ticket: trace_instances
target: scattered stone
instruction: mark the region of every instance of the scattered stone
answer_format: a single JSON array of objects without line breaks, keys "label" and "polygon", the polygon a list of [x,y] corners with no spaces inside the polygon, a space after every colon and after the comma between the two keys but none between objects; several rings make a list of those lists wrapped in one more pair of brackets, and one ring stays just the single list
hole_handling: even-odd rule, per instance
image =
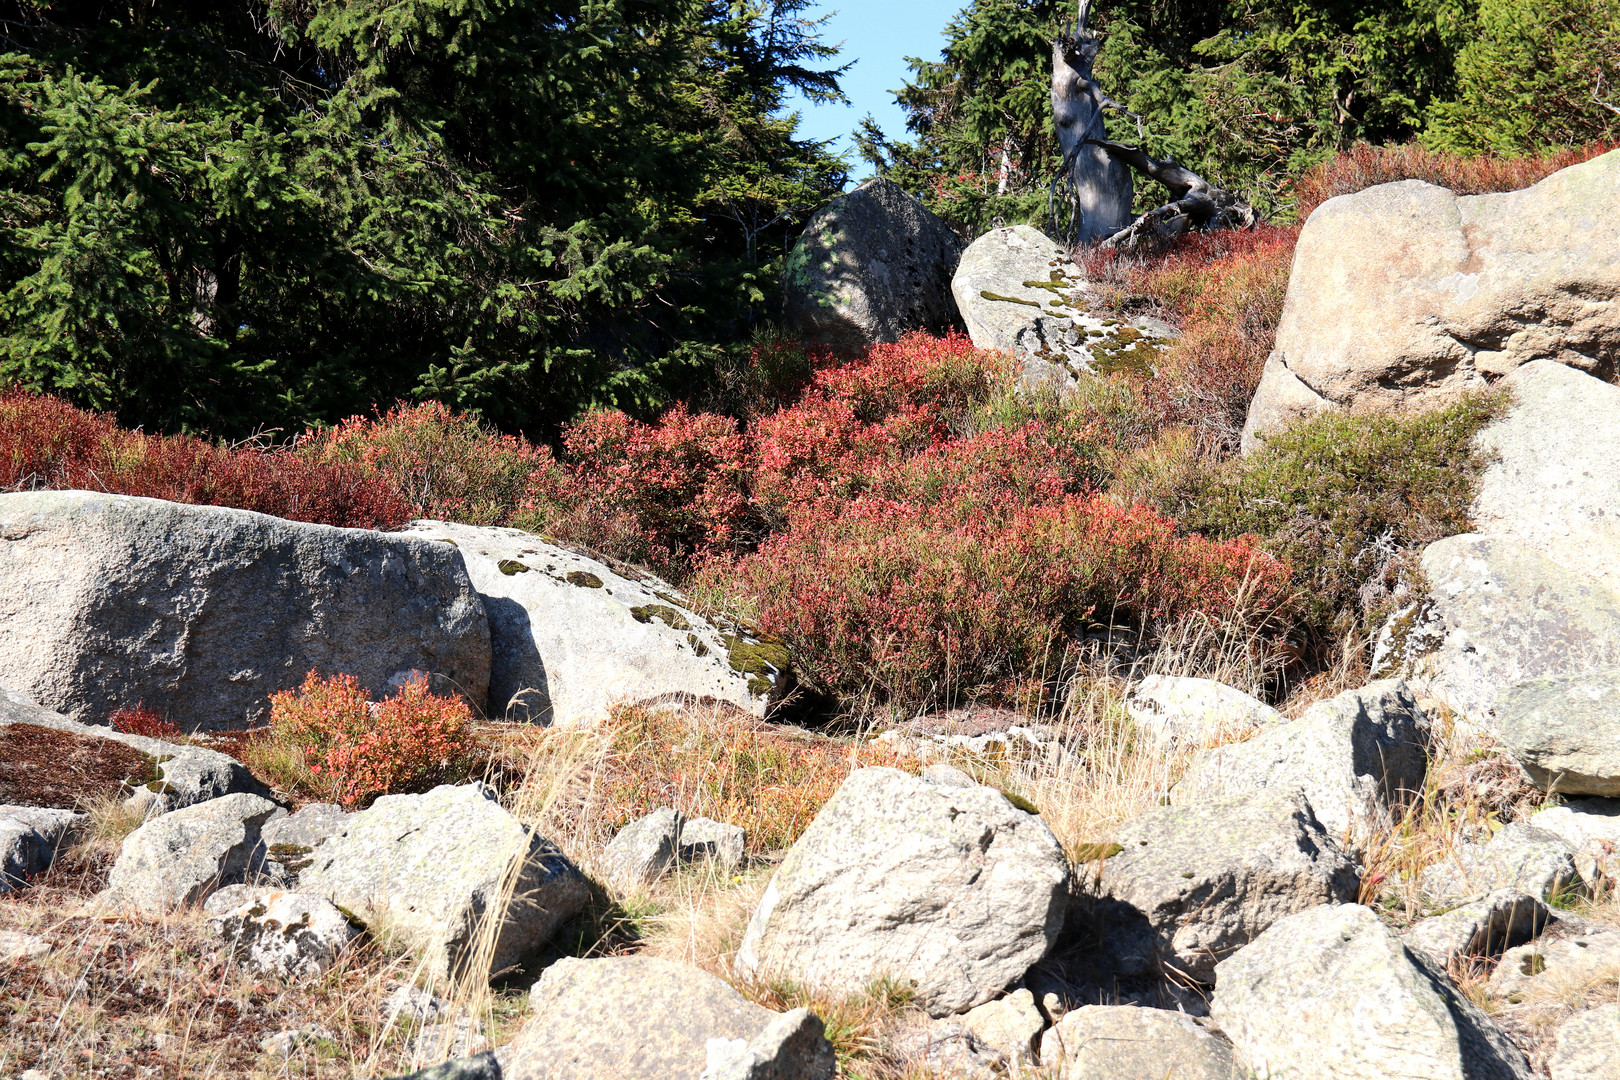
[{"label": "scattered stone", "polygon": [[1465,533],[1437,541],[1425,548],[1420,563],[1430,588],[1423,609],[1405,618],[1411,631],[1433,642],[1423,650],[1406,650],[1405,664],[1426,690],[1475,723],[1488,726],[1497,694],[1510,685],[1546,677],[1578,674],[1620,667],[1620,598],[1593,579],[1569,571],[1536,552],[1507,539]]},{"label": "scattered stone", "polygon": [[1045,1027],[1045,1020],[1035,1003],[1032,991],[1022,987],[1002,998],[977,1006],[961,1016],[960,1022],[976,1040],[1014,1063],[1028,1063],[1034,1060],[1037,1047],[1035,1041]]},{"label": "scattered stone", "polygon": [[[1299,788],[1280,787],[1184,807],[1156,807],[1122,826],[1115,834],[1122,851],[1102,863],[1098,892],[1112,901],[1111,922],[1145,920],[1153,935],[1154,961],[1199,982],[1212,982],[1217,962],[1254,939],[1278,919],[1320,904],[1354,901],[1360,884],[1357,867],[1319,823]],[[1126,964],[1126,974],[1139,974],[1147,965]],[[1129,932],[1106,935],[1130,940]]]},{"label": "scattered stone", "polygon": [[1620,668],[1598,672],[1544,678],[1513,684],[1496,695],[1492,730],[1540,788],[1563,795],[1620,796]]},{"label": "scattered stone", "polygon": [[389,1022],[406,1021],[422,1024],[432,1023],[442,1016],[448,1016],[450,1009],[449,1003],[425,990],[406,984],[398,987],[384,1000],[383,1011]]},{"label": "scattered stone", "polygon": [[1425,954],[1447,970],[1460,961],[1496,958],[1507,949],[1520,945],[1536,937],[1549,923],[1552,916],[1541,899],[1512,889],[1502,889],[1439,915],[1418,921],[1401,936],[1408,948]]},{"label": "scattered stone", "polygon": [[1063,248],[1030,225],[991,229],[965,249],[950,287],[975,347],[1012,352],[1020,364],[1019,385],[1026,390],[1049,389],[1064,392],[1076,385],[1081,374],[1127,370],[1150,376],[1158,363],[1158,349],[1178,333],[1171,326],[1146,317],[1123,319],[1092,314],[1085,294],[1086,280]]},{"label": "scattered stone", "polygon": [[443,1062],[400,1077],[395,1080],[503,1080],[501,1067],[495,1053],[485,1052],[476,1056]]},{"label": "scattered stone", "polygon": [[605,878],[619,891],[632,891],[654,882],[675,862],[679,851],[684,815],[670,808],[661,808],[650,813],[620,830],[603,850],[601,861]]},{"label": "scattered stone", "polygon": [[1301,719],[1272,727],[1248,741],[1221,746],[1199,753],[1171,795],[1176,804],[1192,805],[1218,795],[1282,786],[1300,786],[1317,818],[1334,836],[1357,835],[1385,817],[1390,809],[1423,788],[1431,724],[1404,682],[1386,679],[1312,706]]},{"label": "scattered stone", "polygon": [[683,864],[708,860],[718,867],[728,870],[741,866],[745,855],[746,833],[742,827],[705,818],[687,819],[681,827],[679,839],[679,857]]},{"label": "scattered stone", "polygon": [[248,511],[81,491],[26,491],[0,495],[0,609],[11,612],[0,658],[0,681],[75,719],[100,718],[134,702],[162,702],[169,716],[186,730],[246,728],[264,722],[270,693],[298,685],[308,671],[351,674],[379,698],[415,671],[430,672],[483,709],[490,666],[488,621],[457,551],[424,539],[289,521]]},{"label": "scattered stone", "polygon": [[888,767],[857,769],[828,801],[779,866],[749,924],[735,964],[744,977],[787,979],[817,991],[854,995],[882,976],[912,987],[915,1003],[937,1018],[987,1002],[1017,981],[1050,948],[1062,925],[1068,882],[1067,862],[1049,827],[994,789],[941,787]]},{"label": "scattered stone", "polygon": [[412,523],[407,534],[459,554],[488,614],[492,646],[488,713],[521,721],[564,726],[587,724],[602,719],[614,703],[726,703],[758,717],[790,688],[791,662],[784,646],[762,640],[742,628],[714,623],[698,614],[675,586],[623,566],[622,571],[519,530],[420,520]]},{"label": "scattered stone", "polygon": [[1528,822],[1531,826],[1558,835],[1574,849],[1576,869],[1582,880],[1594,888],[1602,887],[1612,890],[1620,881],[1620,801],[1592,798],[1569,800],[1566,805],[1544,809],[1531,816]]},{"label": "scattered stone", "polygon": [[[271,793],[239,762],[225,754],[202,747],[118,732],[104,725],[83,724],[22,699],[23,694],[0,694],[0,733],[28,731],[37,736],[47,732],[57,737],[43,761],[22,755],[10,757],[14,772],[0,780],[0,791],[21,791],[34,797],[21,799],[34,806],[73,808],[85,797],[125,788],[128,782],[137,783],[134,798],[151,813],[192,805],[231,794],[247,793],[269,798]],[[89,781],[74,765],[83,765],[97,777]],[[111,776],[95,762],[85,762],[82,758],[101,758],[99,764],[112,768]],[[91,749],[98,745],[118,751],[110,754]],[[30,776],[35,770],[49,770],[46,776]]]},{"label": "scattered stone", "polygon": [[180,809],[150,820],[125,838],[119,856],[110,873],[106,896],[111,904],[147,915],[162,915],[201,901],[221,887],[241,882],[263,865],[263,849],[259,830],[272,815],[283,812],[274,803],[254,795],[239,792]]},{"label": "scattered stone", "polygon": [[565,957],[548,967],[531,992],[532,1016],[498,1054],[506,1080],[594,1080],[611,1075],[616,1080],[732,1080],[743,1076],[787,1080],[830,1080],[834,1073],[834,1052],[822,1034],[820,1020],[803,1008],[779,1015],[751,1003],[724,981],[696,969],[649,957],[625,956],[584,960]]},{"label": "scattered stone", "polygon": [[30,879],[48,869],[76,826],[84,820],[84,815],[67,810],[4,805],[0,809],[0,894],[25,887]]},{"label": "scattered stone", "polygon": [[231,944],[236,960],[249,971],[270,974],[289,981],[305,981],[318,977],[334,963],[358,931],[336,907],[323,898],[258,886],[235,885],[219,890],[203,904],[211,930]]},{"label": "scattered stone", "polygon": [[1548,1062],[1550,1080],[1620,1080],[1620,1005],[1608,1004],[1577,1013],[1557,1029],[1555,1048]]},{"label": "scattered stone", "polygon": [[1550,358],[1526,363],[1506,376],[1499,385],[1512,389],[1513,400],[1505,413],[1482,430],[1476,442],[1493,458],[1482,472],[1471,515],[1476,531],[1504,537],[1540,553],[1570,571],[1595,578],[1612,592],[1620,593],[1620,521],[1614,514],[1620,503],[1620,456],[1613,451],[1620,443],[1620,387]]},{"label": "scattered stone", "polygon": [[37,960],[49,954],[54,946],[43,938],[34,935],[13,931],[0,931],[0,960],[11,962],[23,960]]},{"label": "scattered stone", "polygon": [[1370,908],[1351,904],[1320,906],[1278,921],[1250,945],[1219,963],[1211,1016],[1257,1075],[1311,1077],[1315,1080],[1384,1080],[1392,1076],[1420,1080],[1530,1080],[1530,1064],[1487,1015],[1461,995],[1425,955],[1410,952]]},{"label": "scattered stone", "polygon": [[944,763],[935,763],[921,770],[919,777],[926,782],[948,787],[968,788],[977,786],[977,782],[966,772]]},{"label": "scattered stone", "polygon": [[467,1058],[481,1053],[489,1048],[489,1042],[476,1018],[462,1016],[450,1021],[426,1025],[411,1039],[411,1057],[414,1065],[443,1061],[448,1058]]},{"label": "scattered stone", "polygon": [[1162,743],[1173,745],[1209,746],[1246,739],[1263,730],[1286,723],[1282,714],[1250,695],[1214,680],[1198,678],[1150,675],[1133,686],[1124,706],[1136,725]]},{"label": "scattered stone", "polygon": [[313,803],[304,806],[289,816],[271,819],[260,831],[266,851],[266,872],[279,883],[291,887],[297,883],[299,874],[310,863],[313,852],[330,838],[342,832],[347,826],[349,814],[334,804]]},{"label": "scattered stone", "polygon": [[1507,951],[1491,975],[1488,986],[1493,997],[1511,1004],[1518,1004],[1531,997],[1548,997],[1581,991],[1605,982],[1612,983],[1620,976],[1620,931],[1594,930],[1565,937],[1544,938]]},{"label": "scattered stone", "polygon": [[919,201],[890,180],[878,176],[829,202],[811,217],[786,260],[783,272],[783,314],[785,323],[808,342],[857,349],[879,342],[893,342],[910,330],[924,330],[937,335],[958,324],[950,293],[951,281],[964,245],[954,232]]},{"label": "scattered stone", "polygon": [[447,978],[467,961],[491,912],[499,912],[500,924],[488,954],[491,974],[507,969],[540,945],[566,920],[582,909],[590,894],[581,873],[552,843],[533,833],[497,803],[493,792],[480,784],[438,786],[426,794],[382,796],[368,809],[348,816],[345,829],[315,850],[312,863],[300,873],[300,891],[325,897],[369,926],[379,922],[422,953],[429,977]]},{"label": "scattered stone", "polygon": [[313,1023],[275,1033],[259,1042],[262,1053],[287,1058],[295,1049],[323,1041],[336,1041],[336,1035],[325,1027]]},{"label": "scattered stone", "polygon": [[[1620,286],[1620,231],[1611,212],[1620,155],[1611,153],[1554,174],[1522,192],[1465,196],[1416,180],[1385,184],[1328,200],[1315,210],[1300,233],[1274,350],[1256,393],[1243,434],[1245,451],[1301,414],[1327,409],[1419,409],[1441,404],[1530,362],[1547,358],[1586,371],[1611,375],[1620,356],[1620,307],[1609,300]],[[1583,432],[1582,416],[1571,425]]]},{"label": "scattered stone", "polygon": [[1548,902],[1570,894],[1580,883],[1571,847],[1560,837],[1520,821],[1505,825],[1485,844],[1459,844],[1452,857],[1424,868],[1421,877],[1423,891],[1437,904],[1448,905],[1503,889],[1523,893]]},{"label": "scattered stone", "polygon": [[1007,1074],[1011,1063],[1005,1054],[980,1041],[963,1023],[963,1017],[957,1016],[917,1023],[895,1034],[891,1045],[895,1056],[911,1069],[929,1075],[947,1076],[955,1080],[999,1080]]},{"label": "scattered stone", "polygon": [[1170,1074],[1181,1080],[1245,1080],[1250,1074],[1235,1064],[1233,1047],[1225,1038],[1184,1014],[1165,1010],[1124,1006],[1087,1005],[1065,1014],[1040,1040],[1040,1062],[1043,1067],[1057,1069],[1060,1075],[1108,1080],[1160,1080]]}]

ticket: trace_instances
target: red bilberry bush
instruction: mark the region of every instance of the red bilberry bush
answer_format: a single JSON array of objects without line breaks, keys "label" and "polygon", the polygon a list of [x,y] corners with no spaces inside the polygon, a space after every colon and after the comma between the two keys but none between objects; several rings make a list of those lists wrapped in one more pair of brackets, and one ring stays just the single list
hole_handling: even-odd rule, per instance
[{"label": "red bilberry bush", "polygon": [[109,723],[113,730],[123,733],[161,739],[174,738],[182,734],[179,728],[171,721],[166,719],[143,703],[122,707],[110,713]]}]

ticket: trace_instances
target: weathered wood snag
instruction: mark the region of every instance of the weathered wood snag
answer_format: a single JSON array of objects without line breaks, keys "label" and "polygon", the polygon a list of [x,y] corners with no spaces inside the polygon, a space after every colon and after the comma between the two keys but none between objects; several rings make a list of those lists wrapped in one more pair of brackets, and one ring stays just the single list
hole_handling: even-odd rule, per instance
[{"label": "weathered wood snag", "polygon": [[[1065,159],[1049,190],[1050,230],[1068,242],[1129,250],[1145,247],[1162,248],[1189,231],[1253,226],[1260,217],[1238,194],[1216,187],[1172,158],[1156,159],[1140,147],[1108,140],[1102,113],[1109,108],[1136,118],[1140,136],[1141,119],[1106,94],[1091,75],[1102,39],[1085,27],[1091,0],[1080,0],[1074,30],[1054,40],[1051,96],[1055,129]],[[1169,188],[1171,201],[1132,220],[1133,169]]]}]

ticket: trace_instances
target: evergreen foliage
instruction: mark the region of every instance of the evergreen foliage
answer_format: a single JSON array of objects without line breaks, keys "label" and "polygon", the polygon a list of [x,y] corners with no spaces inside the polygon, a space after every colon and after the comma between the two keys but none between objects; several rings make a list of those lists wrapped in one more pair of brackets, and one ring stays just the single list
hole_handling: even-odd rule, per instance
[{"label": "evergreen foliage", "polygon": [[235,433],[335,419],[401,398],[431,398],[540,435],[593,403],[649,409],[769,311],[777,263],[803,216],[843,186],[843,162],[798,136],[784,96],[837,97],[837,74],[800,0],[731,5],[714,0],[412,0],[380,6],[358,0],[233,0],[226,2],[5,4],[0,26],[0,379],[159,428]]}]

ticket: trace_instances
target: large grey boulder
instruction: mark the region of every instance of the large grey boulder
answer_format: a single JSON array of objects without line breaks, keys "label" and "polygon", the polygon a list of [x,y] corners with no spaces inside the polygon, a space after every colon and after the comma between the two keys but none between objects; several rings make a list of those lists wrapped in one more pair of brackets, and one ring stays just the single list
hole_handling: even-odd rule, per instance
[{"label": "large grey boulder", "polygon": [[1548,1060],[1549,1080],[1620,1080],[1620,1005],[1605,1004],[1576,1014],[1559,1027],[1555,1036],[1555,1047]]},{"label": "large grey boulder", "polygon": [[1125,703],[1126,710],[1139,729],[1148,732],[1159,742],[1197,747],[1244,738],[1286,722],[1282,714],[1251,695],[1215,680],[1154,674],[1147,676],[1133,686]]},{"label": "large grey boulder", "polygon": [[1436,904],[1453,904],[1503,889],[1525,893],[1548,902],[1568,895],[1581,884],[1572,848],[1558,835],[1535,828],[1523,820],[1506,824],[1486,844],[1462,843],[1448,857],[1423,869],[1421,876],[1422,889]]},{"label": "large grey boulder", "polygon": [[1126,909],[1114,915],[1117,920],[1127,913],[1146,919],[1161,965],[1205,984],[1213,980],[1216,962],[1253,940],[1278,919],[1320,904],[1355,901],[1360,882],[1357,867],[1320,825],[1299,788],[1275,787],[1241,796],[1204,801],[1192,806],[1154,808],[1121,826],[1114,835],[1122,851],[1101,863],[1097,891]]},{"label": "large grey boulder", "polygon": [[1534,360],[1511,372],[1500,384],[1513,390],[1513,402],[1502,416],[1482,429],[1476,441],[1492,458],[1482,474],[1471,512],[1475,531],[1508,538],[1543,555],[1567,569],[1596,579],[1612,591],[1620,591],[1620,428],[1620,387],[1552,359]]},{"label": "large grey boulder", "polygon": [[1223,1036],[1183,1013],[1141,1007],[1088,1005],[1069,1012],[1042,1036],[1040,1059],[1042,1067],[1055,1070],[1054,1075],[1102,1080],[1161,1080],[1168,1075],[1181,1080],[1244,1080],[1251,1075],[1236,1063],[1232,1045]]},{"label": "large grey boulder", "polygon": [[705,818],[685,820],[680,829],[678,858],[682,863],[711,862],[719,868],[728,870],[741,865],[745,857],[746,831],[740,826]]},{"label": "large grey boulder", "polygon": [[1612,152],[1512,193],[1465,196],[1413,179],[1330,199],[1313,212],[1300,233],[1274,350],[1255,396],[1243,435],[1246,450],[1299,415],[1326,408],[1375,409],[1419,408],[1449,400],[1538,359],[1550,359],[1612,380],[1620,351],[1620,307],[1612,299],[1620,287],[1620,221],[1614,213],[1620,154]]},{"label": "large grey boulder", "polygon": [[0,805],[0,894],[25,887],[29,879],[48,869],[75,829],[85,818],[84,814],[68,810],[6,805]]},{"label": "large grey boulder", "polygon": [[432,673],[482,709],[489,675],[489,633],[483,607],[455,550],[417,538],[294,522],[246,511],[80,491],[0,493],[0,661],[0,682],[74,719],[103,719],[121,706],[158,703],[184,729],[240,729],[264,722],[270,693],[298,685],[310,670],[354,675],[377,697],[416,671]]},{"label": "large grey boulder", "polygon": [[230,885],[211,895],[202,906],[212,931],[227,942],[238,963],[248,971],[273,975],[291,981],[308,981],[327,971],[359,931],[333,904],[323,898],[254,885]]},{"label": "large grey boulder", "polygon": [[506,1080],[706,1080],[831,1080],[836,1069],[832,1047],[823,1036],[821,1020],[804,1008],[778,1014],[751,1003],[725,982],[705,972],[651,957],[626,956],[595,959],[565,958],[548,967],[531,992],[532,1015],[509,1044],[497,1051]]},{"label": "large grey boulder", "polygon": [[132,796],[153,812],[192,805],[230,794],[245,793],[268,797],[271,793],[241,763],[226,754],[206,748],[115,731],[108,726],[81,723],[39,706],[18,691],[0,691],[0,727],[15,724],[36,725],[88,738],[103,739],[127,746],[147,756],[149,767],[145,775],[157,775]]},{"label": "large grey boulder", "polygon": [[151,819],[124,839],[119,856],[110,872],[106,897],[111,906],[150,915],[162,915],[203,900],[223,886],[242,882],[263,865],[263,848],[259,830],[273,814],[285,813],[275,804],[256,795],[237,793],[187,807]]},{"label": "large grey boulder", "polygon": [[1028,225],[992,229],[974,241],[963,253],[950,287],[974,345],[1013,353],[1021,386],[1028,389],[1045,387],[1063,391],[1073,387],[1081,375],[1128,370],[1151,375],[1158,362],[1158,349],[1177,332],[1165,323],[1143,317],[1123,319],[1092,314],[1083,275],[1060,245]]},{"label": "large grey boulder", "polygon": [[1431,543],[1423,552],[1420,565],[1430,585],[1424,610],[1412,618],[1412,634],[1429,639],[1423,647],[1409,651],[1402,663],[1415,682],[1475,723],[1487,724],[1498,693],[1508,685],[1546,677],[1584,673],[1620,667],[1620,598],[1595,579],[1574,573],[1512,540],[1477,534],[1462,534]]},{"label": "large grey boulder", "polygon": [[526,827],[497,803],[492,792],[480,784],[437,787],[425,794],[382,796],[367,810],[348,816],[341,831],[315,849],[299,875],[299,891],[325,897],[370,926],[381,926],[419,951],[431,977],[444,977],[477,963],[500,972],[543,944],[562,923],[583,908],[590,894],[582,875],[555,846]]},{"label": "large grey boulder", "polygon": [[722,627],[698,614],[676,588],[650,575],[626,576],[599,562],[516,529],[474,526],[425,520],[412,523],[408,535],[438,541],[441,549],[458,552],[488,613],[493,652],[488,694],[490,715],[555,725],[587,724],[603,717],[614,702],[725,702],[758,717],[787,689],[790,667],[786,650],[733,627]]},{"label": "large grey boulder", "polygon": [[1491,729],[1540,788],[1563,795],[1620,796],[1620,668],[1591,673],[1538,679],[1512,685],[1497,693]]},{"label": "large grey boulder", "polygon": [[1372,910],[1355,904],[1317,907],[1279,921],[1247,947],[1220,963],[1210,1016],[1236,1047],[1245,1065],[1263,1077],[1310,1077],[1314,1080],[1382,1080],[1394,1076],[1416,1080],[1528,1080],[1533,1074],[1524,1056],[1489,1017],[1462,995],[1427,957],[1409,951]]},{"label": "large grey boulder", "polygon": [[950,280],[963,246],[958,236],[919,201],[888,179],[877,176],[829,202],[811,217],[784,263],[784,322],[810,343],[856,348],[879,342],[892,342],[908,331],[923,329],[939,335],[957,323],[950,296]]},{"label": "large grey boulder", "polygon": [[737,969],[749,978],[789,980],[818,992],[853,995],[883,976],[913,988],[915,1002],[935,1017],[962,1011],[995,998],[1043,956],[1061,929],[1068,882],[1067,862],[1049,827],[992,788],[937,786],[889,767],[857,769],[824,806],[781,863],[751,919],[736,959]]},{"label": "large grey boulder", "polygon": [[1218,794],[1233,794],[1280,786],[1302,788],[1317,819],[1334,835],[1358,834],[1376,823],[1409,793],[1422,791],[1431,725],[1405,683],[1387,679],[1313,705],[1299,720],[1270,728],[1250,740],[1201,751],[1171,794],[1176,805],[1194,805]]}]

